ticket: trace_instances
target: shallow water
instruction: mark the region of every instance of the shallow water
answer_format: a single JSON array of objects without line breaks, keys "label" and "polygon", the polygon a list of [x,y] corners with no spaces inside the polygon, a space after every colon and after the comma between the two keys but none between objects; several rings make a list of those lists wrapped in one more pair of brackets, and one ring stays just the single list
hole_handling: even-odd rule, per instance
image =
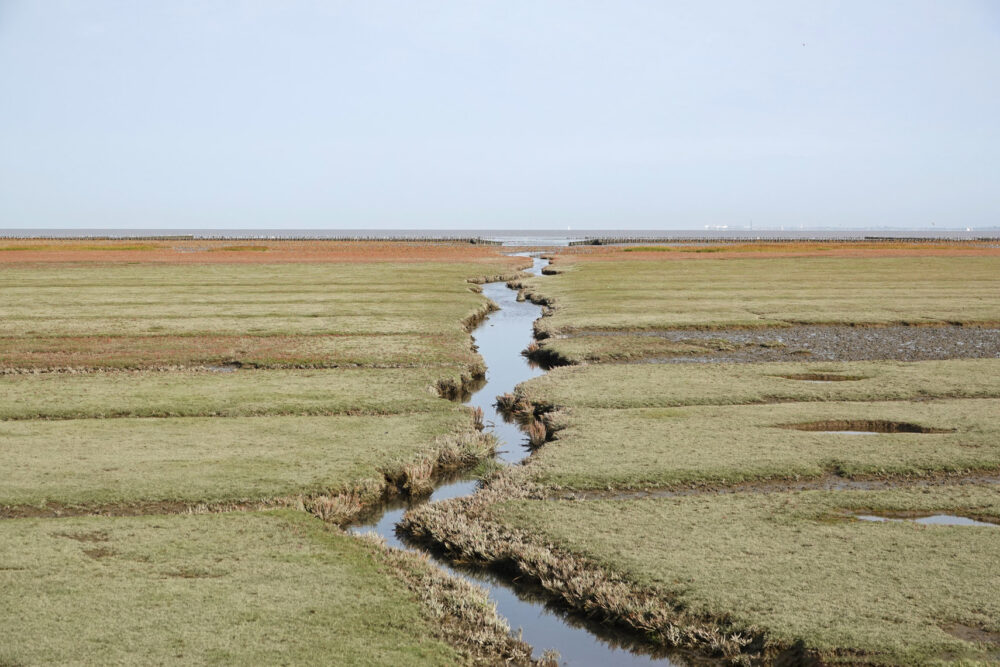
[{"label": "shallow water", "polygon": [[968,518],[954,515],[939,514],[921,517],[907,518],[872,515],[855,515],[855,518],[863,521],[878,522],[909,522],[927,525],[970,526],[1000,528],[1000,524],[973,520]]},{"label": "shallow water", "polygon": [[[536,659],[547,649],[555,649],[560,655],[560,664],[576,666],[679,664],[664,657],[649,654],[653,648],[612,630],[547,605],[545,596],[538,591],[522,586],[514,587],[505,579],[483,570],[472,568],[457,568],[432,554],[436,563],[453,576],[461,577],[487,590],[500,615],[506,618],[515,635],[521,629],[523,640],[532,645]],[[530,454],[526,436],[515,423],[505,422],[494,406],[496,396],[511,391],[518,384],[545,372],[520,354],[533,339],[533,323],[541,314],[541,307],[527,301],[517,302],[516,292],[498,282],[483,285],[483,294],[498,304],[501,309],[491,314],[473,333],[475,342],[487,365],[487,382],[465,404],[482,408],[486,430],[493,432],[499,439],[498,458],[508,464],[518,464]],[[354,534],[374,532],[384,538],[388,546],[420,552],[420,546],[407,544],[396,534],[396,526],[409,506],[423,502],[433,502],[473,494],[479,484],[475,479],[462,478],[439,485],[428,500],[394,502],[382,508],[382,513],[349,529]],[[536,258],[531,272],[538,276],[546,262]]]}]

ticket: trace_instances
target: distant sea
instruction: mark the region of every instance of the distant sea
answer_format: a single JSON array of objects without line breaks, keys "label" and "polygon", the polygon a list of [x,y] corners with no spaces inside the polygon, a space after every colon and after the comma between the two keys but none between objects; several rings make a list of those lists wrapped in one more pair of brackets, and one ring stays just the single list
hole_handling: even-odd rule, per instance
[{"label": "distant sea", "polygon": [[932,228],[906,229],[894,228],[839,229],[830,228],[770,229],[732,228],[647,230],[608,229],[562,230],[415,229],[403,230],[333,229],[329,230],[261,229],[55,229],[0,229],[0,237],[41,238],[75,238],[83,237],[134,238],[172,236],[187,236],[206,239],[343,239],[347,238],[404,239],[476,238],[501,242],[505,245],[566,245],[570,242],[593,238],[674,239],[681,241],[693,239],[816,239],[820,240],[859,239],[870,237],[968,239],[1000,237],[1000,227],[969,229],[940,229]]}]

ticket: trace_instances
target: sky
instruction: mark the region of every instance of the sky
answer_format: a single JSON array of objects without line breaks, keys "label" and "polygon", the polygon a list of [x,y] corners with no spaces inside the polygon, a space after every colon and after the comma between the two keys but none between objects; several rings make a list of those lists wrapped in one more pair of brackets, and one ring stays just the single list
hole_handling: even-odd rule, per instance
[{"label": "sky", "polygon": [[357,229],[697,229],[709,226],[973,228],[1000,224],[1000,3],[993,0],[755,0],[751,2],[640,0],[365,1],[111,0],[0,0],[0,228]]}]

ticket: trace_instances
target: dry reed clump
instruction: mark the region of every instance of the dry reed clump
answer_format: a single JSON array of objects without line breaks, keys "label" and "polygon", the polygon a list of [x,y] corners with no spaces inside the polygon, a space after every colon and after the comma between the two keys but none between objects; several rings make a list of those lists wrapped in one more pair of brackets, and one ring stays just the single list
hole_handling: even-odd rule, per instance
[{"label": "dry reed clump", "polygon": [[477,381],[485,378],[487,370],[487,368],[485,363],[480,357],[479,359],[469,364],[467,371],[472,380]]},{"label": "dry reed clump", "polygon": [[559,335],[561,331],[545,318],[551,314],[551,309],[543,309],[542,316],[533,323],[533,332],[534,338],[540,341]]},{"label": "dry reed clump", "polygon": [[437,458],[437,466],[441,468],[453,468],[473,465],[482,459],[493,456],[498,442],[494,434],[475,431],[470,431],[439,437],[436,444]]},{"label": "dry reed clump", "polygon": [[440,397],[452,401],[465,401],[477,390],[485,384],[485,366],[481,364],[474,364],[468,373],[462,373],[458,379],[448,378],[439,379],[430,389],[432,393],[436,393]]},{"label": "dry reed clump", "polygon": [[530,445],[535,448],[539,447],[545,443],[548,435],[545,424],[540,420],[536,420],[527,426],[526,430],[529,440]]},{"label": "dry reed clump", "polygon": [[512,414],[517,398],[513,393],[508,392],[496,397],[495,405],[500,413],[507,415]]},{"label": "dry reed clump", "polygon": [[534,496],[539,490],[524,483],[517,471],[499,474],[484,490],[474,496],[421,506],[408,512],[399,525],[405,533],[453,558],[482,565],[539,584],[559,603],[585,614],[590,618],[637,633],[659,645],[706,650],[732,664],[749,665],[786,648],[769,645],[756,627],[738,627],[728,619],[696,615],[655,591],[643,588],[582,558],[547,544],[535,543],[529,534],[497,524],[489,516],[489,506],[505,501]]},{"label": "dry reed clump", "polygon": [[520,423],[524,424],[528,424],[536,420],[538,416],[543,414],[547,409],[543,406],[535,406],[523,396],[517,393],[508,393],[497,396],[495,404],[498,410],[506,417],[514,419]]},{"label": "dry reed clump", "polygon": [[410,463],[404,466],[402,472],[403,488],[410,496],[422,496],[430,494],[433,490],[433,486],[432,477],[435,471],[435,462],[427,459],[422,460]]},{"label": "dry reed clump", "polygon": [[473,423],[474,428],[479,431],[483,430],[485,426],[484,421],[484,414],[482,408],[478,406],[472,409]]},{"label": "dry reed clump", "polygon": [[526,357],[539,365],[546,370],[560,366],[575,365],[580,364],[578,361],[543,343],[533,342],[521,353]]},{"label": "dry reed clump", "polygon": [[493,456],[498,441],[493,434],[476,432],[455,433],[437,438],[433,452],[416,460],[397,465],[383,471],[383,480],[367,480],[355,488],[338,494],[324,494],[313,496],[298,496],[294,503],[289,500],[274,501],[277,506],[294,506],[314,514],[325,521],[343,526],[358,517],[370,506],[400,493],[416,496],[425,495],[433,491],[434,476],[449,469],[469,467]]},{"label": "dry reed clump", "polygon": [[496,436],[491,433],[483,433],[476,431],[467,431],[439,437],[432,452],[424,457],[384,471],[389,488],[415,496],[425,495],[433,491],[433,482],[435,475],[448,470],[471,467],[482,460],[493,456],[497,443]]},{"label": "dry reed clump", "polygon": [[557,662],[549,657],[533,661],[531,647],[520,639],[513,636],[506,621],[497,614],[495,605],[484,590],[462,579],[450,576],[431,564],[426,555],[386,548],[383,539],[373,534],[367,534],[359,538],[371,544],[379,560],[390,566],[420,600],[424,609],[430,614],[443,639],[464,652],[475,664],[486,665],[500,664],[545,667],[555,667]]},{"label": "dry reed clump", "polygon": [[365,503],[361,495],[353,491],[347,493],[331,496],[319,496],[308,499],[304,498],[302,502],[302,508],[329,523],[344,524],[360,514],[365,507]]}]

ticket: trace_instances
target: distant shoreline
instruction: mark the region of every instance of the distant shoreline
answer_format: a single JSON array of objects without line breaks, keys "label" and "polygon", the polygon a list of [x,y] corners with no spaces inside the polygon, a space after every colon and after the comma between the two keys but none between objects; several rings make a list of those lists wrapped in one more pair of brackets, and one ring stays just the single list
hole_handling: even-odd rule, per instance
[{"label": "distant shoreline", "polygon": [[917,229],[895,228],[772,230],[730,229],[652,230],[390,230],[271,230],[117,229],[0,229],[0,238],[10,239],[155,240],[280,240],[299,241],[310,240],[444,242],[477,243],[492,245],[583,245],[599,240],[604,244],[623,243],[671,242],[836,241],[862,241],[867,242],[890,241],[995,241],[1000,239],[1000,226],[976,229]]}]

